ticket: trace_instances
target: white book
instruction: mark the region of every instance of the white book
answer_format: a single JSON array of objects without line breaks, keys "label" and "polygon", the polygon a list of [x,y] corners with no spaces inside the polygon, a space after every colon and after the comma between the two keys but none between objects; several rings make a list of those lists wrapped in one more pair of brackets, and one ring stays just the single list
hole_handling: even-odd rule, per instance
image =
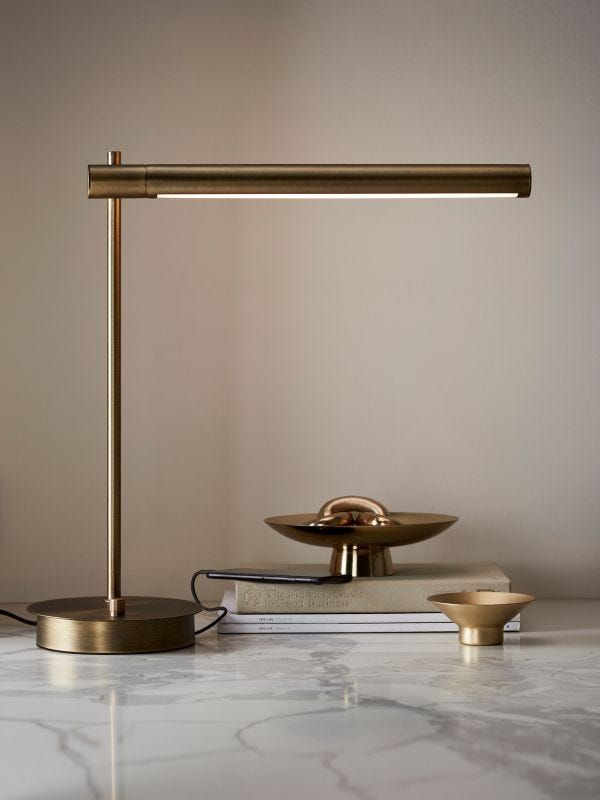
[{"label": "white book", "polygon": [[[356,613],[274,614],[241,614],[230,612],[218,626],[218,631],[225,634],[242,633],[399,633],[422,633],[455,632],[459,627],[440,612],[368,613],[360,614]],[[235,594],[229,590],[223,597],[222,605],[229,609],[235,606]],[[504,630],[508,632],[518,632],[520,628],[520,614],[507,624]]]},{"label": "white book", "polygon": [[[339,634],[362,633],[438,633],[443,632],[450,633],[458,631],[458,626],[450,621],[422,623],[414,622],[377,623],[304,623],[300,624],[288,623],[230,623],[222,622],[217,627],[219,633],[227,634],[293,633],[298,634],[320,633]],[[504,626],[504,632],[518,632],[521,624],[517,621],[511,621]]]},{"label": "white book", "polygon": [[[235,606],[235,593],[231,591],[226,591],[220,604],[228,609],[228,614],[224,619],[222,625],[240,624],[291,624],[295,625],[304,624],[342,624],[411,623],[437,623],[452,624],[443,612],[359,613],[289,613],[265,614],[237,613],[232,610]],[[520,615],[516,615],[514,621],[520,621]]]},{"label": "white book", "polygon": [[[427,599],[430,595],[449,592],[487,590],[510,591],[510,582],[507,576],[495,563],[428,563],[395,565],[393,574],[385,577],[358,577],[347,583],[315,585],[289,583],[275,584],[240,581],[235,581],[236,604],[233,610],[237,613],[261,614],[332,613],[367,613],[431,612],[437,611]],[[291,574],[310,574],[317,565],[269,565],[272,569]]]}]

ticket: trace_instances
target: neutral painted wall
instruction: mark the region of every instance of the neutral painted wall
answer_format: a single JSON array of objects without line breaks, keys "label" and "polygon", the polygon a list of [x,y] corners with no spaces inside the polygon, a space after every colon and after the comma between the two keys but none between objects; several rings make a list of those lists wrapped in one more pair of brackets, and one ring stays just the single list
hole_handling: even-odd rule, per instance
[{"label": "neutral painted wall", "polygon": [[396,552],[396,560],[496,559],[512,575],[516,587],[544,595],[599,594],[600,466],[600,290],[598,200],[600,180],[600,4],[596,2],[399,1],[111,2],[0,2],[1,215],[0,416],[0,597],[17,600],[104,591],[104,389],[105,203],[86,200],[86,167],[119,147],[128,162],[532,162],[535,186],[530,201],[380,202],[124,202],[124,570],[126,591],[186,595],[188,576],[195,567],[267,560],[315,561],[326,554],[280,538],[260,522],[269,514],[311,511],[336,494],[359,492],[382,499],[390,508],[456,513],[462,521],[437,539]]}]

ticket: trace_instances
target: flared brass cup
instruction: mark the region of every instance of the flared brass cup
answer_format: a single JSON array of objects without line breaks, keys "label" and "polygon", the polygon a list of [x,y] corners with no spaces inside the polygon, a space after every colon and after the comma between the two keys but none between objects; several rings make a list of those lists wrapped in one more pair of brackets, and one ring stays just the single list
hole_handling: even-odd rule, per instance
[{"label": "flared brass cup", "polygon": [[503,633],[504,625],[535,599],[532,595],[509,592],[484,591],[460,592],[439,594],[428,597],[429,601],[433,603],[454,622],[459,626],[459,640],[462,645],[498,645],[503,643]]}]

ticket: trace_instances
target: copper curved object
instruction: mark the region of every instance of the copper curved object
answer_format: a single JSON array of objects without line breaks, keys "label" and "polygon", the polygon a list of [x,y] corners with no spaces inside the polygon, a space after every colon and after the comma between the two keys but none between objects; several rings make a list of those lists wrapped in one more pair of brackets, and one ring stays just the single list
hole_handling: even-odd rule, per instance
[{"label": "copper curved object", "polygon": [[320,518],[334,514],[339,511],[354,511],[371,512],[377,515],[383,516],[387,516],[388,512],[384,505],[373,499],[361,496],[341,496],[333,499],[325,503],[318,512],[317,517]]}]

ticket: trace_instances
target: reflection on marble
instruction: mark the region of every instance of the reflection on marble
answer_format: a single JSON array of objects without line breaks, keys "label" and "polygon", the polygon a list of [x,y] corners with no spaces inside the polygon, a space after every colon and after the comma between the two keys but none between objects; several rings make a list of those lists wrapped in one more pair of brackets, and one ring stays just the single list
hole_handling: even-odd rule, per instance
[{"label": "reflection on marble", "polygon": [[539,602],[523,613],[523,633],[508,636],[505,648],[461,648],[455,634],[417,634],[217,636],[213,631],[199,638],[195,648],[165,654],[129,656],[77,656],[47,652],[34,647],[34,630],[0,621],[0,723],[2,766],[0,793],[1,800],[186,800],[190,798],[306,799],[415,800],[467,798],[575,800],[600,797],[600,601]]}]

